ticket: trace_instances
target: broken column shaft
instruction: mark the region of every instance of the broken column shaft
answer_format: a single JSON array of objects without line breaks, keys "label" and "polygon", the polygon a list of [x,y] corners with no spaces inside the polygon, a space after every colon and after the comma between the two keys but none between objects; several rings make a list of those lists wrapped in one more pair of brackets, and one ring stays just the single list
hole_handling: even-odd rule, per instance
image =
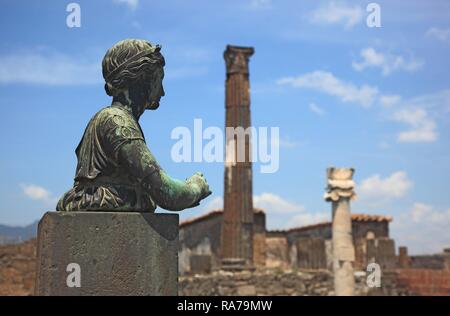
[{"label": "broken column shaft", "polygon": [[355,253],[352,234],[352,227],[350,207],[350,201],[356,197],[354,190],[354,183],[352,179],[354,171],[354,168],[327,168],[327,191],[324,196],[325,200],[332,203],[332,235],[333,257],[333,263],[335,294],[338,296],[350,296],[354,295],[354,286],[355,288],[353,266],[355,259]]}]

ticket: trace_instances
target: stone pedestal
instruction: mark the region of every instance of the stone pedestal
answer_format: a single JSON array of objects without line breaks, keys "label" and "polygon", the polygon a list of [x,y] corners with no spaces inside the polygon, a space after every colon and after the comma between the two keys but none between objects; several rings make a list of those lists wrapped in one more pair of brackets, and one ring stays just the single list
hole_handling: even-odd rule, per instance
[{"label": "stone pedestal", "polygon": [[177,214],[153,214],[110,212],[47,212],[41,220],[38,229],[38,251],[36,289],[36,295],[177,295],[178,287],[178,230],[179,220]]}]

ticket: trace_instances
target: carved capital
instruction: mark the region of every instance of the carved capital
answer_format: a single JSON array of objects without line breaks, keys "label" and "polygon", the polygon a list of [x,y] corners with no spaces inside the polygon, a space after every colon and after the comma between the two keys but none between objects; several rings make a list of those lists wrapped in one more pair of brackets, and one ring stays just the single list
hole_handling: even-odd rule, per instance
[{"label": "carved capital", "polygon": [[244,74],[248,75],[249,71],[248,66],[249,57],[253,55],[254,51],[253,47],[243,47],[227,45],[227,47],[224,53],[224,57],[226,64],[226,68],[227,76],[231,74],[237,73]]},{"label": "carved capital", "polygon": [[326,192],[324,195],[324,199],[327,201],[337,201],[341,198],[349,198],[352,200],[356,199],[356,195],[354,191],[355,184],[353,180],[354,168],[337,168],[331,167],[327,169],[327,185]]}]

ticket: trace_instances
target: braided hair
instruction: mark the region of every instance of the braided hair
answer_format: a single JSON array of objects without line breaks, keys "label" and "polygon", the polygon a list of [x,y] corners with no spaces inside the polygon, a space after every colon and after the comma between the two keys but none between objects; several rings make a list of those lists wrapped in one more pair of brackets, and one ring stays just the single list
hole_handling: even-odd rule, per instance
[{"label": "braided hair", "polygon": [[160,52],[161,47],[158,45],[154,46],[149,42],[145,40],[133,39],[127,39],[117,43],[108,50],[103,58],[102,67],[103,76],[105,80],[105,91],[110,96],[117,96],[123,90],[142,80],[152,80],[153,74],[158,67],[162,67],[166,64],[164,58]]}]

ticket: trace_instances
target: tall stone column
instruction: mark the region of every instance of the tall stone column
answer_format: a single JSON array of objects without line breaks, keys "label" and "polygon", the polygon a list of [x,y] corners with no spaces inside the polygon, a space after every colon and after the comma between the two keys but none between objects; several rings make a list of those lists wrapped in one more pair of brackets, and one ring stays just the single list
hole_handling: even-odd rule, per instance
[{"label": "tall stone column", "polygon": [[334,168],[332,167],[327,169],[327,191],[324,196],[325,200],[332,203],[332,230],[333,262],[335,294],[338,296],[350,296],[354,295],[354,275],[353,266],[355,259],[355,253],[352,234],[352,227],[350,207],[350,201],[356,198],[354,191],[354,182],[352,179],[354,172],[354,168]]},{"label": "tall stone column", "polygon": [[[252,191],[252,166],[250,156],[251,137],[247,134],[230,134],[228,128],[226,139],[226,157],[224,177],[224,209],[221,236],[221,246],[223,269],[240,269],[253,266],[253,214]],[[254,53],[254,49],[250,47],[241,47],[228,45],[224,53],[224,57],[226,64],[226,98],[225,102],[226,112],[226,127],[246,129],[251,126],[250,115],[250,103],[249,70],[248,64],[250,56]],[[244,152],[240,145],[245,144]]]}]

